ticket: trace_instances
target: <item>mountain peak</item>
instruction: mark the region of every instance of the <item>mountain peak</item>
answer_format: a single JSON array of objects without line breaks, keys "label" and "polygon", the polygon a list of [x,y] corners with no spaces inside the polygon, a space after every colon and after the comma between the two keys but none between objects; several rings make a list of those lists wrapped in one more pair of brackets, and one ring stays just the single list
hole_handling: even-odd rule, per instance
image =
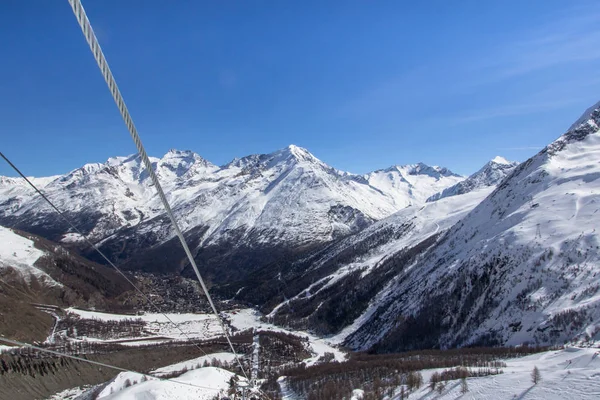
[{"label": "mountain peak", "polygon": [[514,163],[510,161],[501,156],[497,156],[490,161],[493,163],[505,165],[510,165]]},{"label": "mountain peak", "polygon": [[194,152],[190,150],[186,150],[170,149],[162,158],[162,160],[177,159],[201,160],[204,160],[201,156]]},{"label": "mountain peak", "polygon": [[600,108],[600,101],[587,109],[570,127],[568,131],[570,131],[574,130],[578,128],[583,124],[592,119],[593,119],[593,114],[599,110]]},{"label": "mountain peak", "polygon": [[165,155],[165,156],[170,155],[191,155],[195,154],[193,151],[189,150],[181,150],[173,148],[171,148]]},{"label": "mountain peak", "polygon": [[201,156],[197,153],[191,150],[181,150],[172,148],[162,157],[163,161],[164,159],[175,158],[186,158],[200,160],[206,160]]},{"label": "mountain peak", "polygon": [[422,162],[416,163],[418,164],[407,165],[403,167],[410,175],[427,175],[433,177],[449,177],[453,176],[456,177],[460,177],[460,175],[456,174],[448,169],[448,168],[436,166],[430,166]]},{"label": "mountain peak", "polygon": [[267,154],[254,154],[239,158],[235,158],[229,163],[223,166],[222,168],[226,168],[233,166],[240,168],[269,168],[278,164],[294,164],[300,162],[304,162],[315,163],[323,166],[327,166],[306,149],[292,144],[288,146]]},{"label": "mountain peak", "polygon": [[294,158],[299,161],[318,161],[316,157],[310,153],[307,149],[291,144],[283,149],[274,153],[279,153],[288,155]]},{"label": "mountain peak", "polygon": [[453,172],[447,168],[438,166],[430,166],[422,162],[414,164],[400,165],[394,165],[385,169],[381,170],[373,171],[376,172],[400,172],[401,174],[414,175],[412,176],[421,175],[427,175],[434,178],[447,177],[457,177],[462,178],[462,176]]},{"label": "mountain peak", "polygon": [[577,142],[586,139],[589,135],[598,133],[600,126],[600,102],[591,107],[572,125],[568,131],[540,152],[550,155],[554,155],[566,148],[569,143]]},{"label": "mountain peak", "polygon": [[500,156],[497,156],[487,163],[479,170],[470,176],[465,180],[434,195],[428,198],[426,202],[432,202],[444,198],[464,194],[480,189],[497,185],[512,172],[519,163],[509,161]]},{"label": "mountain peak", "polygon": [[319,160],[305,148],[301,147],[292,144],[286,147],[269,154],[262,156],[271,163],[286,163],[290,162],[294,163],[301,162],[306,162],[320,164],[324,164]]},{"label": "mountain peak", "polygon": [[186,150],[170,149],[160,160],[161,165],[170,164],[177,167],[184,165],[188,168],[195,164],[197,165],[201,165],[205,167],[215,167],[212,163],[201,156],[195,152],[190,150]]}]

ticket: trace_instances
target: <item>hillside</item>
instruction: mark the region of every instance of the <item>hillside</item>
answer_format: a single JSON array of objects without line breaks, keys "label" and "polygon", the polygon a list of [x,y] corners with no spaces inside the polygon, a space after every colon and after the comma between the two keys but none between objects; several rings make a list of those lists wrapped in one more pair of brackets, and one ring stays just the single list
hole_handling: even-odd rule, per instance
[{"label": "hillside", "polygon": [[118,297],[131,290],[129,284],[113,270],[101,265],[95,264],[79,256],[70,253],[58,245],[35,236],[0,226],[0,322],[0,334],[19,340],[36,340],[43,341],[49,334],[54,321],[53,316],[46,311],[38,310],[36,304],[49,304],[59,306],[76,305],[114,310],[128,308],[120,301],[116,301]]},{"label": "hillside", "polygon": [[356,348],[373,348],[379,351],[393,351],[413,348],[462,346],[479,344],[512,345],[524,343],[550,344],[573,340],[582,341],[597,340],[600,329],[600,317],[598,297],[600,260],[597,222],[600,199],[600,133],[600,108],[596,107],[583,116],[580,123],[536,155],[521,165],[490,195],[442,236],[415,263],[408,264],[380,296],[381,300],[360,328],[348,338],[346,343]]},{"label": "hillside", "polygon": [[[325,334],[338,333],[343,327],[342,337],[358,327],[362,320],[358,318],[372,303],[377,304],[377,295],[403,268],[405,263],[417,256],[432,241],[462,218],[489,194],[512,170],[503,168],[494,181],[488,181],[488,186],[473,187],[471,192],[466,192],[418,206],[410,206],[372,225],[358,233],[354,234],[298,260],[270,265],[260,271],[260,281],[243,281],[233,285],[230,293],[235,293],[237,298],[264,305],[263,309],[274,321],[300,328],[309,327]],[[466,180],[476,180],[478,172]]]}]

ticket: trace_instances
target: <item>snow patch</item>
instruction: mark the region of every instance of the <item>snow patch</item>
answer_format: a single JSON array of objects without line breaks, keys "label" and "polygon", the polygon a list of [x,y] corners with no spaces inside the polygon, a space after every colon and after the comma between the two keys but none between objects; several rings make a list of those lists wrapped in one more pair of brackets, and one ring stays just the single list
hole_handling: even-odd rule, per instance
[{"label": "snow patch", "polygon": [[0,226],[0,271],[5,270],[9,270],[16,271],[28,284],[34,278],[48,285],[55,286],[62,286],[42,270],[34,266],[38,259],[46,255],[45,252],[36,248],[33,241],[17,234],[11,229]]}]

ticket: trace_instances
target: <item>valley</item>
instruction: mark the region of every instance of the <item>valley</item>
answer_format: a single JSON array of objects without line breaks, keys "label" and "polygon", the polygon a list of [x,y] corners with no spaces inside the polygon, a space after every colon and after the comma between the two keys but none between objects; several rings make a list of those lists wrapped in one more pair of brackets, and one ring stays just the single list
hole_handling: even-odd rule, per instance
[{"label": "valley", "polygon": [[[102,164],[90,164],[60,176],[31,179],[118,268],[117,272],[18,178],[0,177],[0,334],[6,338],[125,369],[121,372],[19,346],[2,346],[0,384],[11,398],[143,398],[188,398],[196,393],[209,400],[230,390],[247,370],[256,398],[378,398],[460,398],[466,384],[477,399],[494,393],[497,398],[593,398],[599,387],[580,388],[598,374],[597,345],[600,335],[600,243],[596,229],[600,204],[600,103],[589,109],[566,133],[522,164],[496,157],[467,178],[443,168],[412,163],[358,176],[332,168],[302,148],[292,145],[269,154],[251,155],[217,167],[193,152],[175,150],[152,160],[201,271],[206,278],[227,332],[241,355],[239,367],[221,327],[197,281],[137,156],[115,157]],[[543,379],[530,385],[528,374],[538,365]]]}]

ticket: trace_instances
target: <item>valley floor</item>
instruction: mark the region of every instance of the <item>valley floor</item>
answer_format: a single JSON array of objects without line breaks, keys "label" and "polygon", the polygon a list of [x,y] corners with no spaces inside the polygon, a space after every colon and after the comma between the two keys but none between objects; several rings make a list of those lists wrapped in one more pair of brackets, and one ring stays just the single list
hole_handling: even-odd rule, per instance
[{"label": "valley floor", "polygon": [[[136,315],[113,314],[81,310],[74,308],[68,308],[67,312],[76,315],[83,320],[95,320],[104,322],[140,319],[146,324],[146,336],[132,336],[115,339],[102,339],[86,336],[79,336],[73,340],[113,343],[129,346],[140,346],[150,344],[166,343],[191,339],[204,340],[216,338],[223,334],[215,316],[211,314],[173,313],[166,313],[170,320],[178,324],[185,333],[185,335],[170,323],[164,315],[151,313]],[[250,308],[222,312],[225,319],[235,331],[244,331],[250,329],[295,335],[307,339],[312,356],[303,361],[309,366],[314,364],[326,353],[332,353],[336,361],[343,361],[346,355],[333,343],[327,339],[319,337],[307,332],[286,329],[266,322],[262,322],[260,313]],[[51,337],[47,341],[53,341],[57,338]],[[59,331],[55,335],[63,334]]]},{"label": "valley floor", "polygon": [[[444,369],[421,370],[424,385],[409,395],[408,399],[518,399],[545,400],[572,399],[579,400],[600,398],[600,350],[595,348],[568,347],[560,350],[548,351],[517,358],[506,359],[502,374],[467,379],[469,391],[463,394],[460,380],[448,381],[442,390],[430,390],[429,383],[431,375]],[[140,375],[125,373],[120,374],[113,380],[96,388],[99,399],[127,399],[140,398],[157,400],[162,399],[212,399],[216,395],[226,393],[230,378],[235,374],[215,365],[213,359],[226,363],[233,362],[233,354],[226,351],[221,351],[155,369],[152,374],[165,377],[174,372],[180,372],[176,380],[210,388],[206,390],[165,381],[144,378]],[[106,337],[99,338],[91,334],[72,337],[67,336],[68,332],[58,330],[47,340],[50,344],[58,339],[77,342],[121,343],[130,347],[144,346],[150,343],[172,344],[186,339],[168,323],[164,316],[156,314],[146,314],[137,316],[101,313],[70,308],[66,313],[82,320],[104,323],[137,319],[146,323],[143,335],[114,338]],[[301,358],[308,366],[323,362],[326,357],[343,363],[346,359],[346,354],[330,341],[305,332],[292,331],[263,322],[259,313],[251,309],[239,309],[223,313],[230,327],[237,332],[250,330],[295,335],[304,341],[307,352]],[[167,314],[172,320],[182,324],[182,328],[195,339],[206,340],[216,338],[220,335],[218,323],[213,316],[202,314],[177,314]],[[258,363],[265,363],[259,341],[256,337],[252,340],[254,348],[244,356],[251,360],[253,371]],[[89,387],[69,389],[54,395],[48,399],[76,399],[87,391]],[[286,378],[279,378],[283,399],[291,400],[302,399],[286,383]],[[541,381],[534,386],[531,378],[532,370],[536,366],[541,374]],[[382,398],[388,400],[401,399],[399,386],[393,394]],[[357,387],[352,398],[361,399],[361,389]],[[206,361],[213,362],[211,366],[207,366]]]}]

